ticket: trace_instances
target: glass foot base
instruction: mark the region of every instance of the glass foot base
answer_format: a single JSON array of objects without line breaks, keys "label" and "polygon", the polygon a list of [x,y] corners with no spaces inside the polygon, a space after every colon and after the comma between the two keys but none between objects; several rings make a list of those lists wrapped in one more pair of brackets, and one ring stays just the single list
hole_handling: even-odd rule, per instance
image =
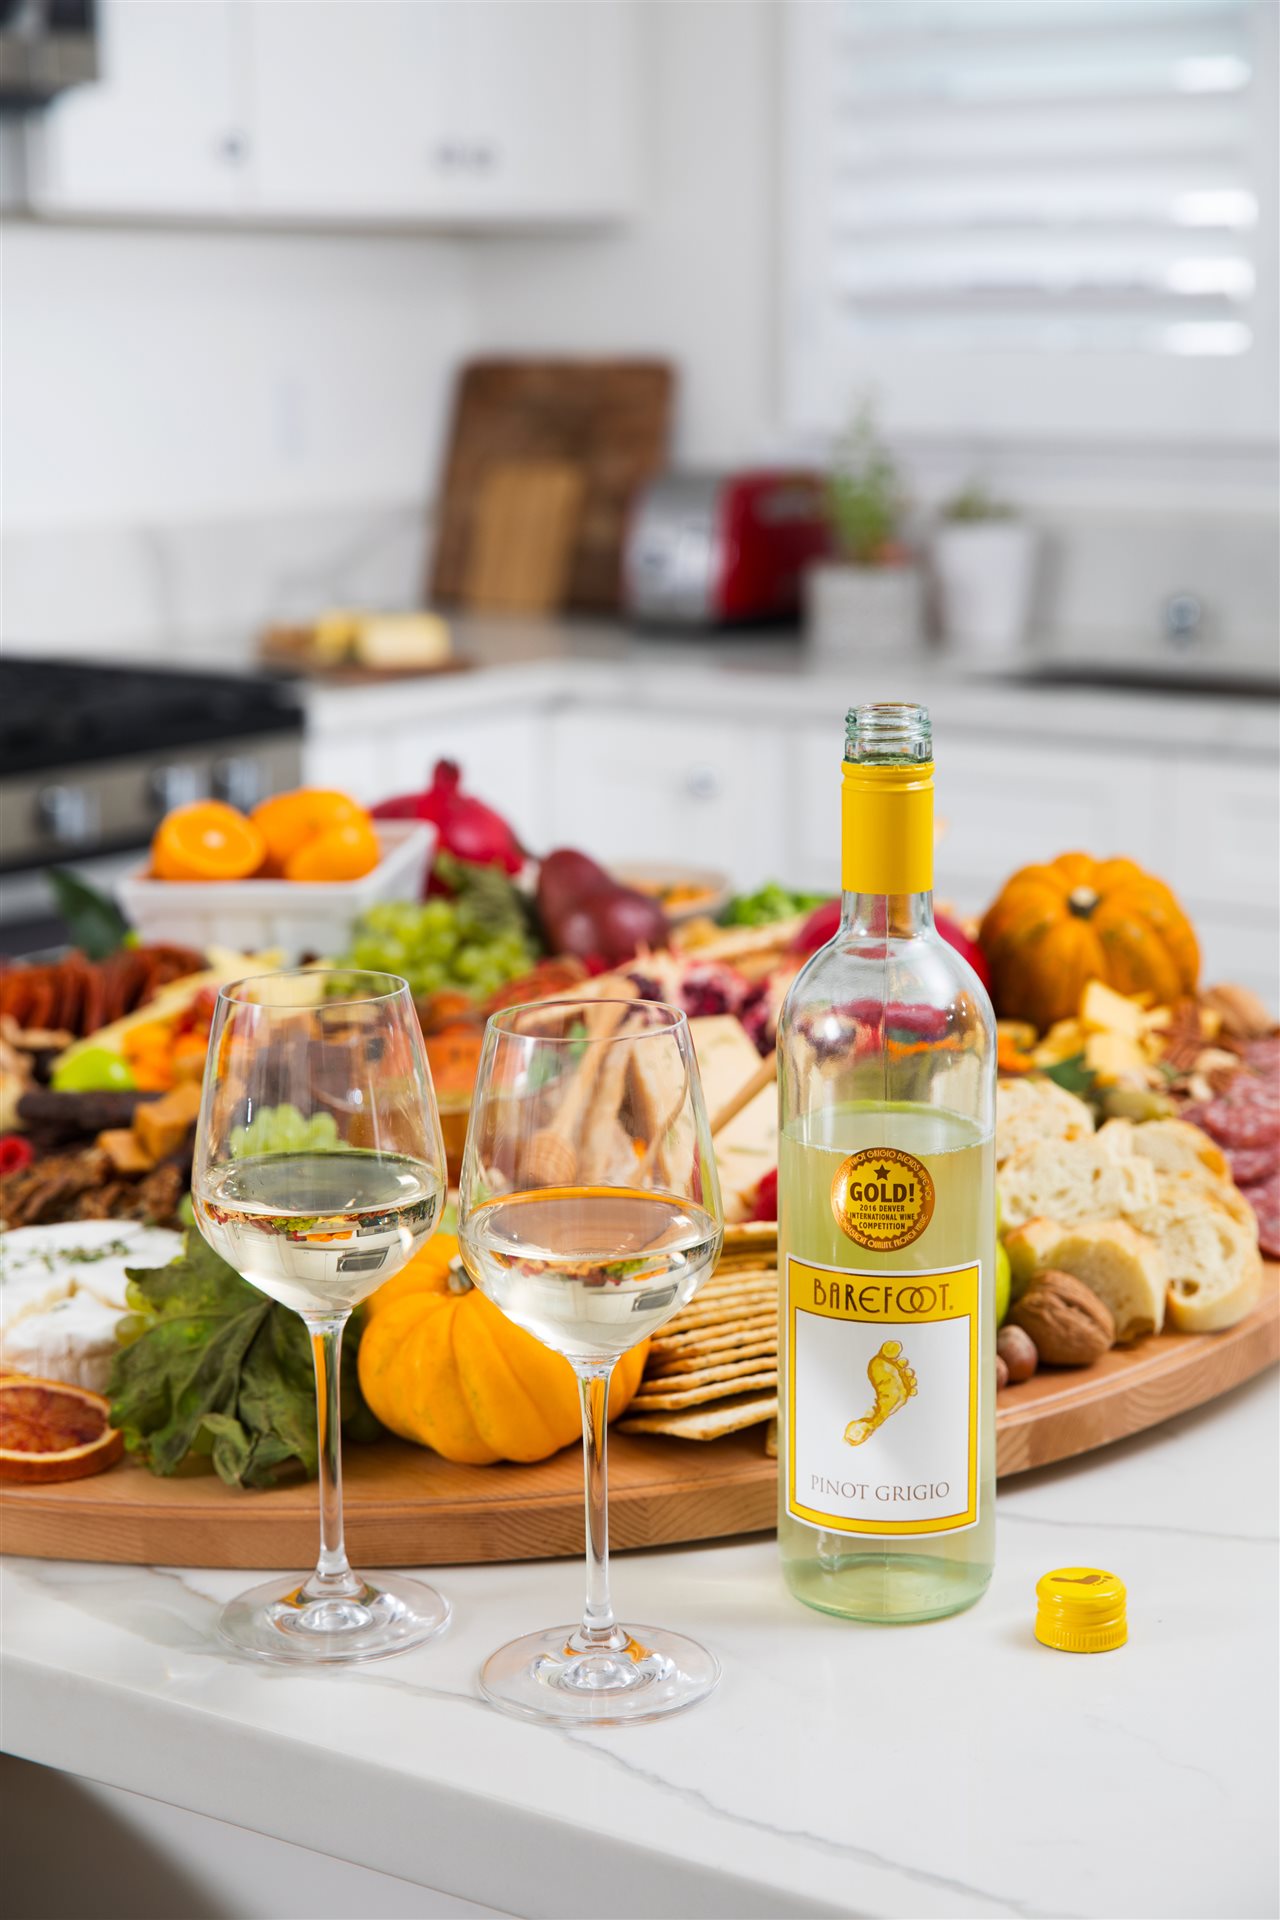
[{"label": "glass foot base", "polygon": [[303,1577],[287,1583],[277,1578],[236,1597],[224,1607],[217,1622],[220,1640],[237,1652],[259,1660],[300,1665],[338,1664],[389,1657],[419,1645],[440,1633],[452,1617],[449,1603],[429,1585],[390,1574],[373,1582],[359,1575],[360,1587],[354,1594],[314,1598],[307,1596]]},{"label": "glass foot base", "polygon": [[716,1656],[683,1635],[649,1627],[619,1628],[612,1643],[602,1648],[585,1648],[577,1626],[566,1626],[527,1635],[506,1645],[488,1659],[480,1674],[481,1691],[496,1708],[522,1719],[560,1726],[606,1725],[646,1721],[683,1710],[710,1694],[721,1677]]}]

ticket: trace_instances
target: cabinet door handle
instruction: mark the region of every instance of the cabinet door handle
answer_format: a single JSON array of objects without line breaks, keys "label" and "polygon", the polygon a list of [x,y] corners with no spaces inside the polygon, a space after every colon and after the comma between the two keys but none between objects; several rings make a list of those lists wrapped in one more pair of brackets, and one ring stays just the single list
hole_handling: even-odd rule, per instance
[{"label": "cabinet door handle", "polygon": [[218,143],[218,154],[228,165],[238,166],[244,163],[248,155],[248,142],[244,135],[236,132],[231,132],[222,137]]},{"label": "cabinet door handle", "polygon": [[718,797],[720,790],[720,779],[711,767],[704,765],[696,765],[689,770],[685,778],[685,791],[690,798],[698,800],[709,800]]}]

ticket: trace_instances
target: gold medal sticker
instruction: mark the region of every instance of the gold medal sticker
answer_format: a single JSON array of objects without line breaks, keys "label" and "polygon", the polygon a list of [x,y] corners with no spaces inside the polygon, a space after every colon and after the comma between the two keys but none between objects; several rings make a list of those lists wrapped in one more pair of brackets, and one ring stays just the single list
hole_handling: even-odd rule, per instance
[{"label": "gold medal sticker", "polygon": [[831,1199],[833,1213],[841,1230],[858,1245],[874,1251],[892,1252],[912,1244],[926,1229],[934,1211],[935,1193],[933,1178],[920,1160],[899,1149],[867,1148],[845,1159],[832,1182]]}]

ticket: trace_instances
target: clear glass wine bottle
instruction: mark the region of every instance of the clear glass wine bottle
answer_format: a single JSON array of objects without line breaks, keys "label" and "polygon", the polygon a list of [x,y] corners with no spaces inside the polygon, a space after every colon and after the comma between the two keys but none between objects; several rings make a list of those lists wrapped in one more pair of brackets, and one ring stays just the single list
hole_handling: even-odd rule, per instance
[{"label": "clear glass wine bottle", "polygon": [[932,733],[926,709],[905,704],[854,708],[848,716],[844,772],[842,921],[834,938],[807,963],[790,990],[779,1025],[780,1124],[779,1541],[784,1577],[795,1596],[819,1610],[861,1620],[903,1623],[934,1618],[973,1604],[989,1583],[994,1553],[994,1017],[978,976],[935,927],[932,892]]}]

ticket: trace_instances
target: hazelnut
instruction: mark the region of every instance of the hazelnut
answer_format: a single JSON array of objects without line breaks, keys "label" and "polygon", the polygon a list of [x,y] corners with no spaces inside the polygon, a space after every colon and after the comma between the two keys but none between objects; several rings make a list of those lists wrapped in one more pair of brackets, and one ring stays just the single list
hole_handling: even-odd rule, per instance
[{"label": "hazelnut", "polygon": [[1004,1389],[1009,1383],[1010,1377],[1008,1366],[1003,1358],[998,1353],[995,1360],[995,1377],[997,1391]]},{"label": "hazelnut", "polygon": [[1115,1344],[1115,1323],[1107,1305],[1082,1282],[1061,1271],[1050,1269],[1039,1276],[1010,1310],[1010,1321],[1031,1336],[1041,1361],[1060,1366],[1089,1366]]},{"label": "hazelnut", "polygon": [[1016,1384],[1029,1378],[1035,1373],[1039,1358],[1036,1346],[1029,1333],[1020,1325],[1010,1324],[1000,1327],[997,1336],[997,1355],[1007,1369],[1008,1378]]}]

